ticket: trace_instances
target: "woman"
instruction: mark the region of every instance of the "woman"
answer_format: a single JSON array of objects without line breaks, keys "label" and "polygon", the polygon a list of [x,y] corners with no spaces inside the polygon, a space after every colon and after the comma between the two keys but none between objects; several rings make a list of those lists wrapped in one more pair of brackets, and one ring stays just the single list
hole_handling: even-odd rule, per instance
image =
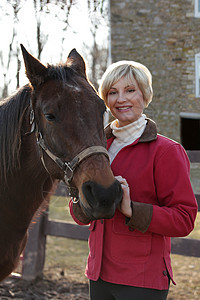
[{"label": "woman", "polygon": [[170,279],[174,284],[170,258],[170,237],[186,236],[193,230],[197,209],[197,204],[192,189],[189,176],[190,168],[189,160],[182,146],[176,142],[158,134],[155,123],[143,114],[143,110],[151,102],[153,93],[152,88],[152,79],[149,70],[143,65],[133,61],[121,61],[111,65],[104,74],[100,87],[100,94],[115,119],[106,129],[107,145],[110,157],[112,171],[121,184],[123,191],[123,198],[112,219],[91,221],[83,213],[78,203],[74,204],[70,203],[70,211],[75,221],[79,224],[91,223],[89,243],[90,251],[86,270],[86,274],[90,281],[90,297],[95,300],[128,299],[148,300],[167,299]]}]

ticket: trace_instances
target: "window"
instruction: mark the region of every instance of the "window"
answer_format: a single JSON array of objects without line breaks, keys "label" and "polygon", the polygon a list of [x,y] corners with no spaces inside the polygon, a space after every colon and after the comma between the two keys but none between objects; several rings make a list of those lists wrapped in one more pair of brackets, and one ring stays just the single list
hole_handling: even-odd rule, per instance
[{"label": "window", "polygon": [[195,70],[196,86],[196,97],[200,97],[200,53],[199,53],[195,55]]},{"label": "window", "polygon": [[195,17],[199,17],[200,19],[200,0],[195,0]]}]

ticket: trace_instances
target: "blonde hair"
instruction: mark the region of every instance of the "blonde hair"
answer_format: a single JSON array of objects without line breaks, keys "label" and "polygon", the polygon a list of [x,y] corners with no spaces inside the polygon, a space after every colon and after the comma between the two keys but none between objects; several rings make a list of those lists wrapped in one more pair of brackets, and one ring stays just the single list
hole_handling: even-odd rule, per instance
[{"label": "blonde hair", "polygon": [[134,61],[128,61],[124,60],[112,64],[108,67],[103,76],[99,87],[99,92],[100,96],[104,101],[107,106],[107,95],[110,89],[114,83],[115,83],[123,77],[124,77],[129,81],[130,81],[134,78],[137,82],[138,86],[142,93],[144,98],[145,107],[147,107],[152,100],[153,95],[152,82],[152,77],[150,71],[144,65]]}]

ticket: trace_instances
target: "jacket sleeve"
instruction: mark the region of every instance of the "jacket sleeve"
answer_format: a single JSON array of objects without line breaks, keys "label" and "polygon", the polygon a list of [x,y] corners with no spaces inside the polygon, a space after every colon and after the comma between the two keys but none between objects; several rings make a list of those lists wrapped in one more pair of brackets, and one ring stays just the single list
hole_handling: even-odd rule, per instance
[{"label": "jacket sleeve", "polygon": [[141,203],[132,201],[131,204],[132,210],[132,214],[131,218],[127,218],[126,221],[126,225],[128,225],[131,231],[132,231],[136,229],[144,233],[147,231],[151,222],[153,211],[153,205],[151,204]]},{"label": "jacket sleeve", "polygon": [[190,181],[190,162],[184,149],[179,143],[174,143],[155,159],[154,178],[158,205],[153,205],[152,217],[147,231],[171,237],[179,237],[188,235],[194,229],[194,223],[198,209],[197,204]]},{"label": "jacket sleeve", "polygon": [[91,220],[84,214],[82,210],[79,202],[75,203],[74,204],[70,198],[69,205],[70,213],[75,222],[79,225],[87,225],[89,224]]},{"label": "jacket sleeve", "polygon": [[190,182],[190,165],[189,160],[185,151],[181,145],[177,143],[175,143],[163,150],[155,160],[154,169],[154,180],[157,197],[155,203],[151,204],[136,202],[132,201],[132,217],[126,220],[126,224],[129,226],[130,230],[136,229],[144,233],[147,231],[158,234],[173,237],[187,236],[194,228],[194,223],[198,209],[196,200]]}]

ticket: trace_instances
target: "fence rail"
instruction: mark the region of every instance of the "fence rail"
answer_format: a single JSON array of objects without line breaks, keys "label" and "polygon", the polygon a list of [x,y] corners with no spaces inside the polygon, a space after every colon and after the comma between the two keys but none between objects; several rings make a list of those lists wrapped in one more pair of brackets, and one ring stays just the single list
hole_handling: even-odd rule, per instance
[{"label": "fence rail", "polygon": [[[45,259],[46,237],[47,235],[53,236],[69,238],[83,240],[87,240],[89,236],[89,231],[88,226],[82,226],[65,222],[48,220],[48,213],[44,212],[40,217],[37,222],[30,228],[28,241],[24,253],[24,259],[22,271],[22,276],[24,279],[31,280],[35,279],[38,276],[42,275]],[[187,238],[172,238],[172,253],[181,255],[190,256],[200,257],[200,240]],[[189,158],[191,163],[200,163],[200,151],[187,151]],[[198,204],[199,212],[200,210],[200,194],[195,194]]]}]

